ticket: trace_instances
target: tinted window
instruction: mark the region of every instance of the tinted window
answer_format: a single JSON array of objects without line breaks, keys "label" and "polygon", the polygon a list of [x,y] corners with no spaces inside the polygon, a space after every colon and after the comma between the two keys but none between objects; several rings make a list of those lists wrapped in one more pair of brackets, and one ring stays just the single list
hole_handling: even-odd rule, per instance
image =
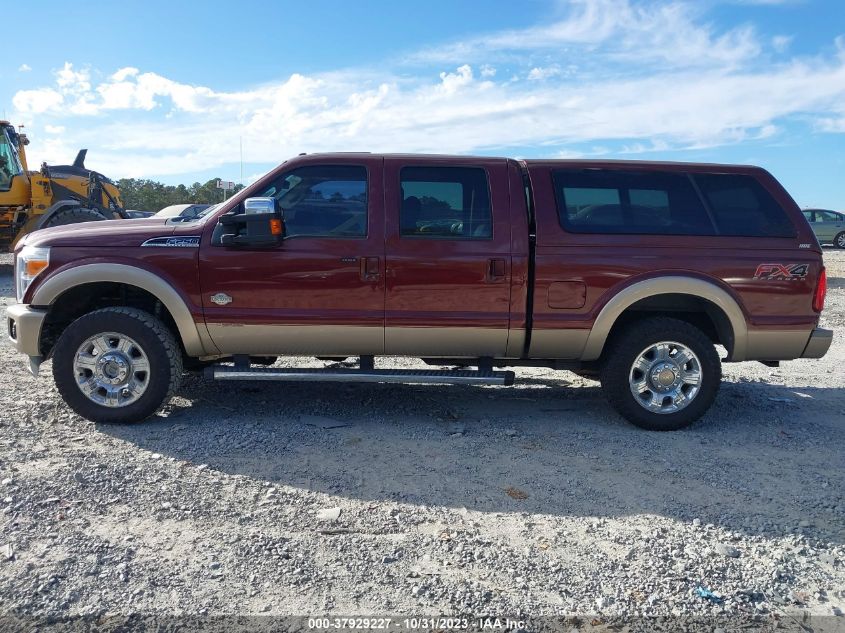
[{"label": "tinted window", "polygon": [[811,211],[803,210],[805,211],[801,211],[809,223],[814,221],[813,216],[813,212]]},{"label": "tinted window", "polygon": [[839,215],[835,212],[822,210],[823,211],[816,211],[817,221],[822,222],[836,222],[841,219]]},{"label": "tinted window", "polygon": [[753,177],[741,175],[725,174],[709,174],[694,176],[712,212],[720,234],[732,236],[779,237],[795,237],[795,231],[786,214],[773,198]]},{"label": "tinted window", "polygon": [[553,172],[553,178],[561,223],[568,231],[589,233],[707,235],[715,234],[713,225],[692,184],[686,175],[602,170],[562,171]]},{"label": "tinted window", "polygon": [[492,215],[486,173],[484,169],[459,167],[404,167],[400,174],[402,201],[400,211],[401,236],[412,237],[448,239],[492,239]]},{"label": "tinted window", "polygon": [[363,166],[307,166],[285,173],[260,195],[278,199],[284,215],[286,237],[302,236],[325,237],[364,237],[367,233],[367,171]]}]

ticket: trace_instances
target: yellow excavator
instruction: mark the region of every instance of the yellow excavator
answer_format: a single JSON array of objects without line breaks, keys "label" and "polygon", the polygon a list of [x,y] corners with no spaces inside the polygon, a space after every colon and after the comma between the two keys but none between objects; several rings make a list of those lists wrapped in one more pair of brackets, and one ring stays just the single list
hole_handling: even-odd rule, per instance
[{"label": "yellow excavator", "polygon": [[25,149],[29,142],[26,136],[7,121],[0,120],[0,246],[9,245],[12,249],[23,236],[37,229],[82,222],[127,218],[116,184],[101,174],[84,167],[87,150],[81,149],[72,165],[48,166],[44,162],[39,171],[28,171]]}]

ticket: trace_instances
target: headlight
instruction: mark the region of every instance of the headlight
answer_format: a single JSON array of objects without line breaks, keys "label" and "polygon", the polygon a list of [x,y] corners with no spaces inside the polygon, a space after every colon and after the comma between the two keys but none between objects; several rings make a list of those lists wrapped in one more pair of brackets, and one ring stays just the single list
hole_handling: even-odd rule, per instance
[{"label": "headlight", "polygon": [[50,249],[46,247],[41,247],[25,246],[18,254],[15,268],[16,272],[16,296],[19,303],[23,301],[24,294],[31,283],[38,275],[48,267]]}]

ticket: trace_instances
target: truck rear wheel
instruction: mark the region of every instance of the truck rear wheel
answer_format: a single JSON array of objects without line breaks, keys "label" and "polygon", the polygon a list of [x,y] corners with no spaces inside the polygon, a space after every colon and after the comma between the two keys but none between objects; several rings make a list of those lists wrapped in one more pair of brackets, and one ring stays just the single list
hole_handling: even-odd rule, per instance
[{"label": "truck rear wheel", "polygon": [[113,307],[101,309],[80,317],[65,329],[55,346],[53,356],[53,376],[59,392],[66,403],[78,414],[92,421],[118,423],[139,422],[155,413],[177,389],[182,375],[182,357],[180,348],[172,333],[159,319],[148,313],[134,308]]},{"label": "truck rear wheel", "polygon": [[74,207],[61,210],[52,217],[47,222],[42,228],[47,228],[84,222],[106,220],[107,218],[100,212],[93,209]]},{"label": "truck rear wheel", "polygon": [[639,321],[627,328],[610,342],[601,376],[601,383],[612,406],[627,420],[644,429],[659,431],[668,431],[684,428],[702,416],[712,405],[721,382],[721,363],[714,345],[702,331],[686,322],[666,317],[654,317]]}]

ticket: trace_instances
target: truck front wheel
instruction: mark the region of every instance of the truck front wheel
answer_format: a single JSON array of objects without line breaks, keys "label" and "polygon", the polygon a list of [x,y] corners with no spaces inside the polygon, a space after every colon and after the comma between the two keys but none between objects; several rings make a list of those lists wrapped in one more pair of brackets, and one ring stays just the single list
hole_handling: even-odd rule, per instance
[{"label": "truck front wheel", "polygon": [[180,348],[171,331],[156,317],[139,309],[124,307],[112,307],[94,311],[79,318],[65,329],[55,346],[53,354],[53,376],[59,392],[66,403],[78,414],[92,421],[116,423],[139,422],[156,412],[177,389],[182,375],[182,357]]},{"label": "truck front wheel", "polygon": [[702,331],[689,323],[668,317],[655,317],[641,320],[626,328],[610,341],[601,373],[601,383],[612,406],[627,420],[644,429],[660,431],[675,430],[686,427],[703,415],[714,402],[721,380],[721,362],[714,346]]}]

